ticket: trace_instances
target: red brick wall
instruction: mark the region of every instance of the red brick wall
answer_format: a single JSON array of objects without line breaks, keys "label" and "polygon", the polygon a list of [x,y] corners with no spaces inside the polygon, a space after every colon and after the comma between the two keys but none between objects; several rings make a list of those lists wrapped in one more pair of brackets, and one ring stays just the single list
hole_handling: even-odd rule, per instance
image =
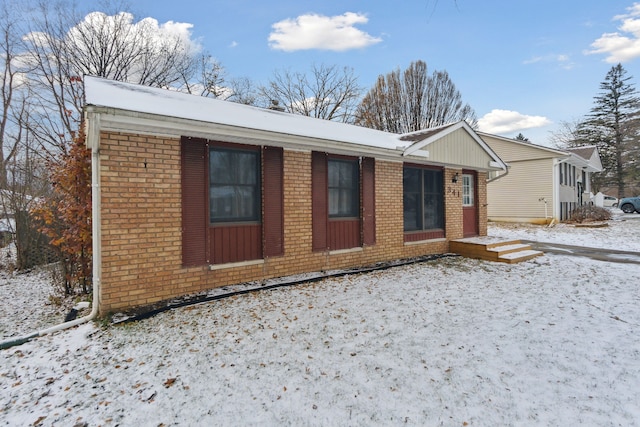
[{"label": "red brick wall", "polygon": [[[311,152],[284,150],[284,245],[284,255],[230,267],[218,266],[212,270],[207,266],[183,268],[181,260],[181,198],[180,143],[179,139],[111,133],[102,133],[100,145],[101,169],[100,173],[102,249],[100,312],[105,313],[148,304],[225,285],[315,271],[337,269],[421,255],[448,252],[448,239],[462,238],[461,183],[451,184],[451,175],[461,170],[445,170],[446,239],[407,244],[403,243],[402,163],[376,160],[375,165],[376,245],[335,253],[312,252],[311,201]],[[484,173],[479,175],[480,234],[486,234],[486,186]]]}]

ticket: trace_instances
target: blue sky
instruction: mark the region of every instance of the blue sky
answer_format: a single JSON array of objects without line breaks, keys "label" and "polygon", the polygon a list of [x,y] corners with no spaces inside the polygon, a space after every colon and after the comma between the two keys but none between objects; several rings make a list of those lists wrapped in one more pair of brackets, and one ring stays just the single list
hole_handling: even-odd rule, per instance
[{"label": "blue sky", "polygon": [[399,68],[404,69],[414,60],[424,60],[431,70],[446,70],[461,93],[463,100],[474,108],[480,121],[480,130],[511,137],[521,132],[534,143],[548,145],[551,132],[557,131],[561,122],[572,122],[585,116],[593,105],[593,99],[610,68],[621,61],[637,88],[640,75],[640,3],[629,0],[408,0],[397,1],[359,0],[270,0],[135,0],[133,8],[139,18],[152,16],[162,24],[170,21],[191,24],[191,35],[224,66],[228,78],[247,77],[259,84],[266,82],[275,70],[309,71],[312,63],[353,67],[362,87],[370,88],[378,76]]}]

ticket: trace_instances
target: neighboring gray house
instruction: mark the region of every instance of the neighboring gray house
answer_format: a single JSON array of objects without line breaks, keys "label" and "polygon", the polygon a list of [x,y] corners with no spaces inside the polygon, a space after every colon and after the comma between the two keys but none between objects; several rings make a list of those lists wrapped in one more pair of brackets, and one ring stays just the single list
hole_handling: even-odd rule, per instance
[{"label": "neighboring gray house", "polygon": [[508,172],[494,175],[487,185],[488,219],[496,221],[538,223],[543,224],[568,219],[572,210],[583,204],[591,202],[591,173],[602,171],[602,166],[596,146],[589,146],[566,150],[555,149],[482,132],[477,133],[508,166]]}]

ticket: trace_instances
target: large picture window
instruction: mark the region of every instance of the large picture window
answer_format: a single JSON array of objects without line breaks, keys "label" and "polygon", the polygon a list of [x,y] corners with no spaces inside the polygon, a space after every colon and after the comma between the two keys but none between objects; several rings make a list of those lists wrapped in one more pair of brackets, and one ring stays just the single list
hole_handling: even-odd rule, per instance
[{"label": "large picture window", "polygon": [[439,229],[444,229],[444,208],[443,185],[443,172],[439,169],[434,169],[411,167],[405,167],[403,174],[403,193],[404,227],[404,232],[419,231],[425,231]]},{"label": "large picture window", "polygon": [[210,147],[209,163],[210,219],[211,223],[230,222],[259,221],[261,211],[260,152],[256,151],[227,149],[228,148]]},{"label": "large picture window", "polygon": [[357,161],[328,159],[328,176],[329,218],[348,217],[359,217],[359,204],[360,200],[359,181],[359,166]]}]

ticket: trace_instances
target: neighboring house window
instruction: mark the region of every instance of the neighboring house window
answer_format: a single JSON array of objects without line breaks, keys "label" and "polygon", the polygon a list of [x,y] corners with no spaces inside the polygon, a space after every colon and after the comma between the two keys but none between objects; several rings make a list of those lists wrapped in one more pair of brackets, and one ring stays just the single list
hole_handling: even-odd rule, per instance
[{"label": "neighboring house window", "polygon": [[432,238],[444,237],[444,226],[445,222],[444,213],[443,170],[421,167],[405,166],[403,170],[403,205],[405,241],[414,241]]},{"label": "neighboring house window", "polygon": [[319,152],[312,152],[312,246],[314,251],[336,250],[353,248],[375,244],[375,162],[373,158],[360,158],[332,155]]},{"label": "neighboring house window", "polygon": [[560,205],[560,219],[562,220],[566,220],[571,218],[571,216],[572,212],[576,209],[577,205],[577,203],[573,202],[561,202]]},{"label": "neighboring house window", "polygon": [[350,217],[358,217],[360,196],[359,185],[359,165],[357,160],[344,160],[328,159],[328,180],[329,202],[329,218]]},{"label": "neighboring house window", "polygon": [[209,157],[210,213],[211,224],[229,222],[259,221],[261,217],[261,190],[260,151],[237,150],[215,147],[211,147]]},{"label": "neighboring house window", "polygon": [[260,259],[284,254],[283,183],[283,149],[274,147],[259,147],[225,143],[195,138],[183,137],[181,142],[182,196],[182,258],[184,266],[196,266],[210,264],[221,264]]},{"label": "neighboring house window", "polygon": [[474,193],[475,186],[473,180],[473,175],[467,174],[463,174],[462,179],[463,179],[462,184],[463,193],[462,194],[463,206],[475,206]]},{"label": "neighboring house window", "polygon": [[560,184],[575,187],[577,180],[577,174],[576,167],[567,163],[560,164]]}]

